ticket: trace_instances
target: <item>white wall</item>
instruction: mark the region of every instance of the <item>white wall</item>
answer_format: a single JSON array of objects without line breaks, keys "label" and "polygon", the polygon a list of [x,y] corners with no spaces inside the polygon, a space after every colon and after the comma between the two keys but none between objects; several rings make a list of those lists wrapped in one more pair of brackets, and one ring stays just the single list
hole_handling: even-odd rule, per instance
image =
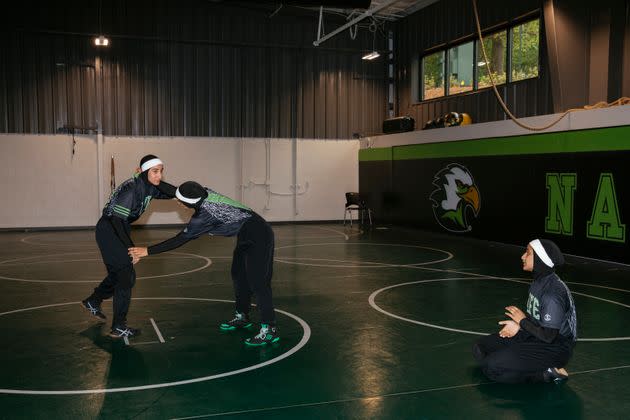
[{"label": "white wall", "polygon": [[[194,180],[221,193],[241,201],[270,221],[338,220],[343,217],[344,192],[358,190],[358,141],[293,140],[279,139],[181,138],[158,138],[104,137],[102,157],[104,173],[101,180],[104,190],[102,201],[106,201],[110,191],[110,159],[114,155],[116,183],[120,183],[132,175],[142,156],[150,153],[159,156],[165,163],[165,180],[177,185],[186,180]],[[35,227],[73,227],[94,225],[100,216],[98,185],[96,136],[75,136],[77,143],[74,158],[72,154],[72,136],[0,135],[0,177],[2,181],[3,197],[0,209],[0,228]],[[137,223],[160,224],[184,223],[189,215],[173,202],[154,200],[149,209]],[[294,206],[293,179],[295,169],[298,197]],[[294,146],[296,158],[294,162],[293,153]]]},{"label": "white wall", "polygon": [[72,153],[72,136],[18,135],[0,135],[0,180],[2,188],[0,211],[0,228],[58,226],[84,226],[94,224],[98,208],[97,200],[96,145],[94,138],[89,136],[75,136],[76,144],[74,157]]}]

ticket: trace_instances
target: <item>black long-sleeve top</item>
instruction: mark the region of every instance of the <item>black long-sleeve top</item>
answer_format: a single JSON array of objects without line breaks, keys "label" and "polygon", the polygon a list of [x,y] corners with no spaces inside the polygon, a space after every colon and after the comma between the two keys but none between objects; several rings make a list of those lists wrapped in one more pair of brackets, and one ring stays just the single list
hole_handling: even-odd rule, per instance
[{"label": "black long-sleeve top", "polygon": [[207,197],[195,207],[195,211],[186,227],[177,235],[158,244],[148,247],[147,252],[151,255],[171,250],[181,246],[187,242],[200,236],[206,234],[221,236],[235,236],[246,221],[257,213],[239,202],[218,193],[206,187]]},{"label": "black long-sleeve top", "polygon": [[153,198],[160,199],[171,199],[175,197],[176,187],[163,181],[157,187],[144,180],[139,174],[121,183],[112,193],[108,202],[103,209],[103,216],[109,219],[117,235],[127,248],[135,246],[128,233],[129,231],[128,225],[137,220],[148,207],[149,203]]},{"label": "black long-sleeve top", "polygon": [[560,335],[565,338],[575,341],[577,336],[576,327],[576,315],[575,308],[571,294],[566,285],[554,272],[538,275],[530,286],[527,304],[527,317],[520,321],[520,327],[530,334],[547,343],[551,343]]}]

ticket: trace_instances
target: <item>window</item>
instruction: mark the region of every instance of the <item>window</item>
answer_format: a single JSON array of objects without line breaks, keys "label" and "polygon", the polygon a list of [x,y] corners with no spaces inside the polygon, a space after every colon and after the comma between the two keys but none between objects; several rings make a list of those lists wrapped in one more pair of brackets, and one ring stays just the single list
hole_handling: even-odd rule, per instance
[{"label": "window", "polygon": [[537,19],[512,28],[511,41],[512,46],[511,51],[511,80],[515,81],[538,77],[539,61],[539,20]]},{"label": "window", "polygon": [[[487,56],[488,61],[494,80],[496,84],[502,84],[506,82],[506,48],[507,40],[506,31],[495,33],[483,37],[483,43]],[[492,87],[492,83],[486,65],[479,41],[477,41],[477,67],[478,65],[477,76],[478,88]]]},{"label": "window", "polygon": [[441,51],[424,57],[422,61],[423,99],[426,100],[443,96],[445,95],[444,88],[444,51]]},{"label": "window", "polygon": [[448,94],[455,94],[473,90],[473,42],[471,42],[454,47],[448,50],[448,61],[449,81]]},{"label": "window", "polygon": [[[421,101],[492,87],[492,83],[479,41],[474,39],[467,42],[448,45],[443,49],[422,57],[420,69],[421,77],[414,79],[420,81],[422,87],[418,89],[417,83],[413,83],[413,89],[420,92]],[[540,18],[527,21],[521,21],[501,30],[483,35],[483,44],[494,81],[498,85],[538,77],[539,69]],[[417,75],[417,63],[413,73]],[[477,37],[471,34],[469,39]]]}]

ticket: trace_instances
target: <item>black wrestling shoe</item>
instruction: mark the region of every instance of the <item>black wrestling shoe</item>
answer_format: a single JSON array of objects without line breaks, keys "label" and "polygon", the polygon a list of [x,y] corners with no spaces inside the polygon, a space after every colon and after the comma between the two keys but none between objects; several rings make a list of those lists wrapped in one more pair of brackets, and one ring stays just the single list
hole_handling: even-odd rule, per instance
[{"label": "black wrestling shoe", "polygon": [[91,315],[101,320],[105,320],[106,318],[105,314],[102,311],[100,305],[96,305],[87,299],[81,302],[81,304],[85,309],[89,311],[90,315]]},{"label": "black wrestling shoe", "polygon": [[110,337],[115,338],[123,338],[127,337],[127,338],[139,336],[142,330],[138,329],[131,328],[125,325],[121,325],[112,328],[109,334]]},{"label": "black wrestling shoe", "polygon": [[252,322],[251,322],[246,314],[238,312],[235,312],[235,316],[232,320],[224,322],[220,324],[220,329],[226,331],[230,331],[241,328],[248,328],[252,326]]},{"label": "black wrestling shoe", "polygon": [[553,368],[548,368],[543,374],[544,380],[549,383],[552,382],[557,383],[561,383],[567,380],[568,378],[568,374],[562,373],[559,369]]}]

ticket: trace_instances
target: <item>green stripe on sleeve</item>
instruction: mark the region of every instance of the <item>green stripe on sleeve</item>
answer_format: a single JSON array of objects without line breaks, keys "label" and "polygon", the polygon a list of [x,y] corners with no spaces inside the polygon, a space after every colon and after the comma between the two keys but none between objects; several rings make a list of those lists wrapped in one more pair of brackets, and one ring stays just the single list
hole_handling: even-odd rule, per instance
[{"label": "green stripe on sleeve", "polygon": [[130,210],[124,207],[118,205],[114,205],[113,210],[118,213],[127,216],[130,214]]}]

